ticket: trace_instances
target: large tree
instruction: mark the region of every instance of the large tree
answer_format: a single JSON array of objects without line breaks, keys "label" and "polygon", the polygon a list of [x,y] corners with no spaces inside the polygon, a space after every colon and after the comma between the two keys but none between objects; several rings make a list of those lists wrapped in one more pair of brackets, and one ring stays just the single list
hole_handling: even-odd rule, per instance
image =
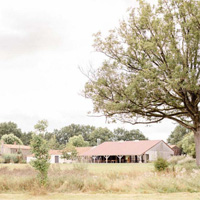
[{"label": "large tree", "polygon": [[164,119],[170,119],[193,131],[195,139],[197,165],[200,165],[200,113],[199,109],[200,93],[200,5],[200,1],[196,0],[160,0],[155,7],[141,0],[138,9],[131,9],[129,19],[121,21],[119,28],[110,31],[109,36],[104,39],[100,32],[96,34],[94,48],[108,57],[97,71],[91,74],[90,78],[85,87],[85,93],[86,97],[92,99],[94,106],[94,112],[98,112],[102,113],[109,118],[133,124],[142,124],[159,122]]},{"label": "large tree", "polygon": [[1,137],[6,134],[13,134],[19,138],[21,138],[22,134],[22,132],[20,128],[18,128],[17,124],[13,122],[2,122],[4,123],[0,123],[0,137]]}]

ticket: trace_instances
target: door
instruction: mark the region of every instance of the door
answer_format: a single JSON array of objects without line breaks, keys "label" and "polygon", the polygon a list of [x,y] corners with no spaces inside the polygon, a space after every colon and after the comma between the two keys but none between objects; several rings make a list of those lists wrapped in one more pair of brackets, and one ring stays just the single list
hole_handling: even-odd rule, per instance
[{"label": "door", "polygon": [[59,156],[55,156],[55,163],[59,163]]}]

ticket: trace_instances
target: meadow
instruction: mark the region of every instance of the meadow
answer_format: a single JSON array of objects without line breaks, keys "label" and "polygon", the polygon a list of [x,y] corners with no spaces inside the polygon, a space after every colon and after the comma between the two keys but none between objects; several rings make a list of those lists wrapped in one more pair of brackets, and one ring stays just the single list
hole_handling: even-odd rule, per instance
[{"label": "meadow", "polygon": [[130,199],[156,199],[200,199],[200,170],[195,165],[194,161],[189,160],[175,165],[172,160],[172,164],[165,172],[156,172],[152,163],[109,164],[86,164],[82,163],[70,164],[51,164],[49,171],[49,179],[46,187],[41,187],[37,180],[37,174],[33,168],[28,164],[0,164],[0,200],[3,199],[33,199],[44,200],[69,199],[67,200],[78,199],[86,200],[95,199],[113,200]]}]

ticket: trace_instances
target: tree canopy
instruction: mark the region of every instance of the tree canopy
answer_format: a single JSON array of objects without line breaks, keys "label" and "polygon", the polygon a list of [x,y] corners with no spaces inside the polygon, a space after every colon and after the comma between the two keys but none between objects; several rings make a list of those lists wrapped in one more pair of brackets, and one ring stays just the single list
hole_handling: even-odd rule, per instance
[{"label": "tree canopy", "polygon": [[19,138],[21,138],[22,132],[20,128],[18,128],[17,124],[13,122],[2,122],[4,123],[0,123],[0,137],[1,137],[6,134],[11,134],[11,133],[18,137]]},{"label": "tree canopy", "polygon": [[69,143],[74,146],[77,147],[84,147],[89,146],[89,142],[84,140],[83,136],[81,135],[77,135],[79,136],[74,136],[70,138],[69,139]]},{"label": "tree canopy", "polygon": [[5,144],[14,144],[15,143],[19,145],[22,145],[24,143],[21,141],[22,140],[18,138],[18,137],[11,133],[12,134],[7,134],[3,135],[1,139],[3,140]]},{"label": "tree canopy", "polygon": [[107,58],[99,69],[91,74],[88,82],[86,83],[84,92],[86,97],[92,99],[94,107],[94,112],[101,113],[113,121],[117,120],[134,124],[142,124],[159,122],[164,119],[170,119],[193,131],[195,135],[195,140],[197,151],[197,164],[200,165],[200,113],[199,109],[200,95],[200,14],[200,2],[197,0],[160,0],[156,6],[152,6],[144,1],[140,0],[138,9],[134,8],[129,10],[130,14],[128,20],[122,20],[118,28],[111,30],[109,35],[104,39],[99,31],[95,36],[95,41],[94,46],[97,51],[105,54]]},{"label": "tree canopy", "polygon": [[122,128],[117,128],[116,130],[115,128],[113,132],[114,136],[114,140],[117,141],[123,140],[124,141],[139,140],[147,140],[149,139],[145,137],[141,131],[137,129],[135,131],[134,129],[129,131]]},{"label": "tree canopy", "polygon": [[178,144],[178,142],[182,140],[184,135],[185,135],[189,133],[189,130],[184,127],[180,125],[177,125],[173,131],[171,133],[167,140],[167,142],[171,144],[172,145]]}]

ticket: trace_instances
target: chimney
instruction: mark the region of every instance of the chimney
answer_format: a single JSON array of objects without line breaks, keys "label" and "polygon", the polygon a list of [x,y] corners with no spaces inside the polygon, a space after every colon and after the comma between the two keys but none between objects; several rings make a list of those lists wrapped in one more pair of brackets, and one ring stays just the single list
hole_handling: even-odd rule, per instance
[{"label": "chimney", "polygon": [[16,141],[15,140],[14,145],[16,145]]},{"label": "chimney", "polygon": [[101,139],[99,137],[97,140],[97,146],[101,144]]}]

